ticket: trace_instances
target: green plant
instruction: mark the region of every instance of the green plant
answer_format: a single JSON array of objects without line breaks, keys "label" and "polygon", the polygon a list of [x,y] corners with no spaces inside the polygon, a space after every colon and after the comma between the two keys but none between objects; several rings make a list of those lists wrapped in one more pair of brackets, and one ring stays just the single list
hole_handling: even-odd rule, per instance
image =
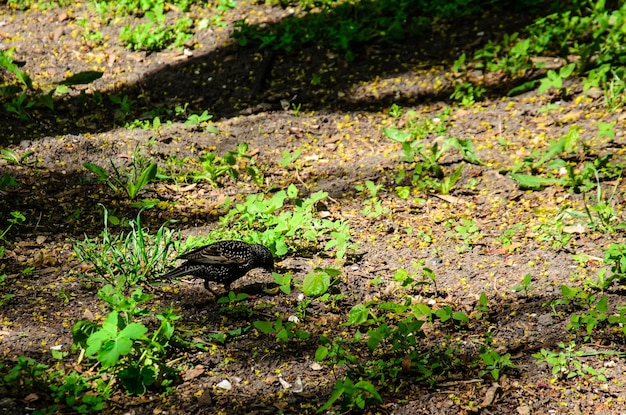
[{"label": "green plant", "polygon": [[[451,174],[447,175],[440,161],[450,149],[454,148],[461,152],[465,161],[475,164],[482,164],[479,159],[470,140],[459,139],[455,137],[443,138],[447,131],[446,121],[449,115],[449,109],[433,119],[419,119],[416,113],[412,111],[407,112],[408,118],[405,126],[401,129],[393,127],[384,128],[383,133],[390,139],[401,144],[404,154],[404,161],[411,164],[413,171],[411,180],[413,184],[425,190],[434,190],[442,194],[448,194],[461,177],[462,171],[462,165],[456,168]],[[396,183],[400,183],[406,175],[406,169],[401,169],[396,178]],[[424,142],[427,137],[433,137],[432,144],[428,145]]]},{"label": "green plant", "polygon": [[450,94],[450,99],[461,103],[461,105],[465,107],[469,107],[473,105],[478,101],[480,101],[486,91],[484,87],[467,82],[456,82],[455,85],[455,89],[451,95]]},{"label": "green plant", "polygon": [[[5,229],[0,229],[0,241],[6,242],[5,236],[14,225],[23,223],[25,220],[25,216],[21,212],[17,211],[10,212],[11,218],[6,219],[9,224]],[[2,251],[0,251],[0,259],[2,256]]]},{"label": "green plant", "polygon": [[610,233],[615,233],[616,231],[626,229],[626,224],[616,215],[616,211],[612,202],[620,183],[619,179],[614,185],[610,196],[605,200],[597,169],[594,167],[593,169],[597,185],[595,199],[595,204],[589,206],[587,203],[586,192],[583,196],[585,211],[589,225],[592,229],[604,231]]},{"label": "green plant", "polygon": [[496,351],[483,346],[479,353],[480,360],[484,366],[479,372],[479,377],[483,377],[487,373],[491,375],[494,380],[498,382],[502,370],[506,368],[513,368],[517,367],[512,362],[510,353],[501,354]]},{"label": "green plant", "polygon": [[532,275],[528,272],[523,278],[520,284],[513,287],[513,291],[516,292],[524,291],[525,295],[528,296],[529,291],[530,291],[534,290],[535,286],[531,285],[532,281]]},{"label": "green plant", "polygon": [[604,100],[605,106],[609,112],[613,113],[622,108],[626,102],[625,94],[626,90],[626,83],[623,75],[616,72],[617,71],[612,71],[613,76],[611,80],[604,83]]},{"label": "green plant", "polygon": [[553,70],[548,70],[546,77],[541,80],[537,93],[542,94],[552,88],[558,91],[561,95],[564,93],[563,86],[563,80],[571,76],[576,66],[573,62],[560,68],[558,73]]},{"label": "green plant", "polygon": [[475,315],[476,320],[479,320],[483,318],[483,317],[487,317],[490,311],[489,304],[489,300],[485,292],[484,291],[480,294],[478,303],[476,304],[476,308],[477,312]]},{"label": "green plant", "polygon": [[461,252],[469,250],[471,246],[475,244],[482,236],[479,228],[475,221],[471,219],[462,218],[459,223],[454,228],[454,232],[451,231],[446,234],[463,242],[463,245],[456,248]]},{"label": "green plant", "polygon": [[248,154],[248,145],[245,143],[239,143],[236,150],[230,150],[222,157],[218,157],[214,152],[207,152],[199,158],[202,170],[200,172],[191,174],[194,181],[201,181],[205,180],[217,185],[221,183],[220,181],[223,176],[227,176],[236,181],[240,175],[240,168],[236,167],[240,162],[245,168],[241,169],[258,185],[262,185],[264,179],[259,169],[255,164],[253,155]]},{"label": "green plant", "polygon": [[[98,412],[104,409],[106,401],[110,398],[112,391],[105,383],[98,380],[95,382],[74,371],[66,375],[61,372],[57,372],[53,381],[48,384],[52,396],[56,402],[63,403],[77,412],[82,414]],[[95,388],[91,385],[96,384]]]},{"label": "green plant", "polygon": [[289,295],[291,292],[292,276],[290,272],[288,272],[283,275],[273,272],[272,275],[274,282],[278,285],[280,290],[285,294]]},{"label": "green plant", "polygon": [[513,241],[515,237],[518,232],[523,232],[526,228],[527,225],[523,223],[519,223],[514,225],[511,227],[503,231],[502,235],[498,236],[497,238],[503,246],[509,246],[513,245]]},{"label": "green plant", "polygon": [[13,150],[9,148],[4,148],[0,150],[0,157],[6,161],[11,164],[23,164],[25,160],[26,160],[35,153],[32,151],[27,151],[19,157]]},{"label": "green plant", "polygon": [[322,268],[317,268],[312,272],[307,274],[304,279],[300,288],[305,295],[313,297],[318,297],[326,293],[332,284],[338,281],[338,278],[341,273],[339,270],[331,268],[320,269]]},{"label": "green plant", "polygon": [[103,322],[99,324],[83,320],[76,322],[72,330],[75,345],[85,350],[85,356],[95,358],[100,365],[99,377],[110,376],[107,387],[111,388],[116,379],[120,380],[123,387],[130,394],[141,395],[152,385],[165,387],[177,379],[177,371],[169,366],[164,359],[171,348],[175,329],[174,322],[180,318],[172,309],[167,309],[155,316],[161,323],[149,337],[149,329],[141,322],[137,321],[137,317],[148,315],[148,310],[139,306],[154,297],[143,293],[141,289],[136,289],[129,297],[125,297],[120,287],[116,288],[106,284],[98,293],[99,298],[106,302],[111,310]]},{"label": "green plant", "polygon": [[366,216],[372,218],[377,218],[381,216],[390,212],[390,209],[382,206],[382,201],[378,197],[378,192],[383,189],[383,185],[377,185],[373,182],[366,179],[365,186],[361,185],[356,185],[355,187],[358,192],[365,192],[366,189],[369,193],[369,198],[364,201],[364,206],[361,212]]},{"label": "green plant", "polygon": [[136,219],[128,221],[129,233],[122,232],[116,236],[111,233],[108,225],[109,219],[108,210],[101,204],[103,211],[104,228],[100,237],[92,238],[86,237],[83,241],[74,241],[73,246],[77,257],[85,263],[93,265],[95,275],[82,273],[80,275],[88,279],[92,279],[102,283],[113,284],[118,287],[124,288],[134,286],[140,281],[145,281],[147,276],[164,269],[169,260],[168,255],[170,248],[178,251],[178,243],[174,238],[175,232],[164,226],[160,227],[155,235],[150,235],[142,226],[139,213]]},{"label": "green plant", "polygon": [[19,119],[24,121],[30,119],[30,114],[28,110],[32,108],[46,108],[50,110],[54,109],[53,94],[65,94],[70,86],[90,83],[101,77],[104,73],[95,71],[87,71],[68,76],[63,81],[47,86],[50,89],[46,92],[39,87],[35,87],[31,79],[26,72],[20,70],[13,60],[11,56],[13,49],[5,51],[0,51],[0,67],[4,68],[15,76],[18,84],[0,86],[0,96],[3,96],[4,107],[7,112],[15,114]]},{"label": "green plant", "polygon": [[249,318],[253,315],[253,310],[245,303],[249,296],[245,293],[235,293],[231,291],[227,295],[219,298],[216,303],[222,305],[219,310],[222,312],[226,312],[232,315],[245,316]]},{"label": "green plant", "polygon": [[543,349],[538,353],[532,355],[539,362],[544,362],[551,366],[553,376],[557,379],[568,379],[590,375],[594,379],[603,382],[607,381],[606,377],[604,374],[606,368],[595,369],[588,365],[581,362],[579,358],[588,356],[601,355],[610,355],[613,353],[593,352],[589,352],[580,350],[576,351],[576,345],[573,341],[566,345],[562,342],[558,343],[558,347],[562,350],[559,352],[555,352]]},{"label": "green plant", "polygon": [[341,405],[343,411],[356,410],[364,410],[367,404],[374,403],[383,404],[382,398],[370,381],[361,380],[355,383],[347,376],[342,380],[337,380],[333,391],[330,397],[323,406],[318,409],[317,413],[323,412],[330,408],[339,398],[342,398]]},{"label": "green plant", "polygon": [[401,286],[405,288],[424,287],[434,286],[436,292],[437,289],[436,284],[437,278],[433,270],[430,268],[424,266],[425,260],[416,261],[414,259],[411,263],[411,272],[404,268],[397,269],[393,276],[393,280],[401,284]]},{"label": "green plant", "polygon": [[284,151],[283,150],[282,157],[278,160],[280,164],[283,168],[285,168],[292,163],[293,165],[300,156],[302,152],[302,149],[298,149],[292,152]]},{"label": "green plant", "polygon": [[[607,321],[608,317],[608,296],[603,296],[592,303],[588,304],[588,308],[583,312],[579,313],[575,313],[570,316],[570,321],[567,326],[568,329],[574,332],[578,332],[581,327],[585,327],[586,331],[585,340],[590,340],[593,332],[599,324]],[[595,300],[596,296],[590,296],[590,300]]]},{"label": "green plant", "polygon": [[166,25],[167,16],[165,14],[165,3],[161,1],[156,1],[149,7],[144,8],[145,12],[145,16],[149,21],[135,27],[128,25],[122,28],[120,35],[120,40],[124,42],[128,48],[136,50],[158,51],[168,47],[180,47],[190,40],[193,36],[191,29],[193,25],[193,21],[188,17],[184,16],[177,19],[175,25]]},{"label": "green plant", "polygon": [[[4,363],[0,364],[0,386],[11,395],[18,397],[34,393],[49,393],[56,403],[63,404],[81,414],[100,411],[104,408],[104,404],[110,395],[110,391],[100,387],[95,394],[92,385],[99,385],[98,381],[85,377],[73,371],[66,376],[63,370],[50,372],[49,366],[21,355],[10,369],[4,370],[8,367]],[[49,413],[60,411],[56,404],[48,408],[48,412],[43,410],[35,411],[34,413]]]},{"label": "green plant", "polygon": [[117,166],[110,159],[112,173],[93,163],[87,162],[82,165],[96,175],[97,180],[106,183],[116,193],[121,187],[131,199],[135,199],[139,192],[149,183],[154,180],[157,174],[158,167],[156,162],[151,162],[142,157],[133,157],[132,165],[126,170]]},{"label": "green plant", "polygon": [[604,290],[610,287],[615,280],[623,281],[626,277],[626,245],[612,243],[607,249],[604,254],[604,264],[610,267],[610,272],[605,268],[598,270],[596,281],[587,283],[588,286],[595,289]]},{"label": "green plant", "polygon": [[[18,357],[18,358],[14,366],[0,378],[0,385],[8,387],[16,392],[20,389],[30,389],[40,387],[44,382],[44,375],[48,366],[42,363],[38,363],[34,360],[22,355]],[[4,365],[1,365],[0,369],[2,369]]]},{"label": "green plant", "polygon": [[253,326],[262,333],[275,335],[277,341],[284,343],[291,339],[306,340],[310,338],[310,334],[302,330],[297,328],[297,323],[290,321],[283,322],[280,318],[273,322],[269,321],[254,321]]},{"label": "green plant", "polygon": [[[295,246],[304,248],[313,243],[317,244],[321,241],[325,241],[323,248],[326,252],[334,249],[336,258],[342,259],[349,249],[353,249],[350,239],[350,230],[348,225],[345,221],[320,218],[316,215],[317,206],[328,197],[327,193],[321,191],[313,193],[309,197],[302,199],[298,198],[299,191],[296,186],[292,184],[287,189],[276,192],[270,199],[263,194],[249,195],[244,202],[230,208],[227,214],[221,217],[220,222],[225,229],[230,229],[227,235],[244,234],[250,234],[251,242],[261,243],[269,247],[276,256],[284,255],[288,250],[287,241],[291,241]],[[294,204],[292,209],[287,209],[284,204],[288,201]]]},{"label": "green plant", "polygon": [[17,183],[14,177],[6,173],[3,173],[0,177],[0,191],[8,187],[16,187]]},{"label": "green plant", "polygon": [[404,111],[401,106],[398,106],[400,105],[393,103],[388,110],[388,114],[392,117],[397,119],[401,117],[404,113]]},{"label": "green plant", "polygon": [[190,114],[186,120],[183,125],[186,127],[197,127],[204,126],[204,131],[211,133],[218,134],[219,130],[214,126],[207,123],[213,118],[213,115],[209,114],[206,109],[201,115],[194,114]]},{"label": "green plant", "polygon": [[124,123],[127,118],[131,113],[131,107],[134,103],[134,101],[130,99],[127,95],[120,97],[115,95],[109,97],[110,101],[115,104],[119,106],[119,110],[116,111],[115,116],[116,121],[121,122],[119,123]]}]

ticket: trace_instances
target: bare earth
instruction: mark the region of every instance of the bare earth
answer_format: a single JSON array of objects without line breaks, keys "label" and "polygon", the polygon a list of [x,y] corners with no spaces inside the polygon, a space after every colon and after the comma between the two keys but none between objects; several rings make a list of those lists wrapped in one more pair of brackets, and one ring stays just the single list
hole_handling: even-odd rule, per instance
[{"label": "bare earth", "polygon": [[[101,202],[118,217],[134,218],[138,212],[122,194],[115,194],[81,166],[86,162],[126,164],[137,145],[161,164],[168,156],[195,157],[204,149],[222,154],[246,142],[265,172],[266,192],[295,184],[305,196],[320,189],[329,192],[328,215],[348,220],[358,249],[340,264],[320,252],[306,257],[290,254],[277,260],[280,268],[300,280],[316,266],[341,267],[341,282],[333,288],[345,296],[336,303],[313,301],[299,327],[312,334],[311,341],[292,341],[288,346],[255,331],[202,352],[181,350],[183,376],[173,393],[161,396],[154,390],[137,399],[118,392],[104,412],[136,414],[281,413],[313,413],[329,398],[336,380],[344,376],[346,367],[316,366],[314,356],[320,334],[350,338],[355,328],[341,326],[352,306],[371,300],[429,302],[434,308],[448,305],[471,316],[482,291],[489,297],[489,316],[458,331],[435,326],[426,330],[424,350],[441,343],[457,343],[468,362],[475,356],[488,330],[499,353],[510,353],[516,369],[505,369],[496,384],[461,362],[430,386],[406,373],[397,389],[381,389],[386,403],[368,413],[409,414],[472,414],[471,406],[485,404],[478,412],[497,414],[626,414],[626,368],[621,358],[583,357],[589,366],[606,369],[607,383],[585,377],[553,381],[550,367],[530,356],[543,348],[558,351],[557,343],[583,339],[566,329],[572,308],[552,308],[545,303],[560,297],[561,284],[576,286],[596,276],[604,250],[611,242],[623,243],[623,234],[601,234],[586,230],[575,232],[565,246],[555,247],[538,225],[553,229],[560,207],[582,210],[581,197],[555,185],[539,191],[523,191],[503,170],[562,136],[575,124],[596,154],[613,153],[624,164],[624,113],[606,113],[601,97],[583,93],[577,84],[567,102],[533,92],[508,98],[505,78],[488,85],[488,99],[469,107],[451,107],[448,135],[472,140],[483,166],[465,164],[461,179],[448,197],[415,192],[405,201],[394,195],[395,177],[401,167],[402,149],[382,134],[383,127],[403,125],[407,115],[395,120],[387,111],[393,102],[432,120],[450,105],[450,64],[460,49],[474,46],[466,39],[498,23],[488,19],[444,37],[436,30],[430,38],[391,45],[373,45],[359,49],[354,62],[346,62],[340,53],[315,45],[290,53],[277,53],[257,100],[254,89],[263,58],[255,49],[238,47],[229,38],[230,29],[210,29],[197,34],[189,53],[168,50],[150,54],[123,49],[116,40],[120,25],[100,27],[112,40],[91,50],[79,41],[77,19],[91,14],[86,5],[78,4],[48,11],[17,11],[0,7],[2,48],[16,47],[15,56],[36,83],[45,84],[84,70],[103,70],[103,78],[90,85],[76,88],[57,102],[55,112],[34,108],[27,122],[5,113],[0,128],[0,145],[21,154],[33,150],[34,156],[19,166],[0,161],[0,170],[15,177],[20,186],[6,189],[0,200],[0,228],[12,210],[24,213],[27,222],[11,229],[0,272],[8,274],[0,295],[15,294],[0,310],[0,357],[8,367],[22,354],[53,366],[72,368],[76,354],[56,363],[49,354],[53,345],[69,351],[74,321],[104,315],[107,310],[95,291],[75,274],[82,268],[72,251],[72,240],[98,235],[102,229]],[[184,281],[152,287],[154,308],[172,305],[182,316],[181,327],[195,333],[197,339],[246,325],[257,319],[293,315],[300,292],[296,287],[290,295],[255,292],[246,303],[255,316],[224,313],[199,281]],[[153,182],[140,196],[172,202],[143,213],[144,224],[154,231],[169,218],[183,234],[203,235],[217,226],[220,204],[228,196],[239,201],[259,189],[246,180],[217,187],[206,181],[185,189]],[[162,114],[160,130],[126,129],[115,125],[117,104],[80,98],[79,91],[91,97],[94,92],[129,97],[133,103],[125,121],[154,118],[144,112],[189,103],[187,114],[209,110],[219,134],[183,127],[184,118]],[[435,272],[437,285],[407,292],[392,281],[395,271],[421,259]],[[38,393],[0,398],[0,413],[29,413],[50,404],[49,398]],[[361,213],[368,195],[354,189],[368,180],[384,186],[379,195],[387,212],[373,219]],[[583,346],[590,350],[625,350],[623,333],[608,331]],[[249,4],[226,15],[229,22],[255,10],[259,19],[271,22],[289,11]],[[467,246],[453,230],[464,218],[476,221],[481,235]],[[234,284],[234,290],[248,292],[256,283],[271,283],[270,275],[256,270]],[[598,139],[596,121],[616,122],[616,139]],[[283,151],[303,150],[298,161],[284,169],[278,162]],[[448,175],[463,161],[457,152],[448,153],[442,163]],[[526,293],[511,290],[530,272],[534,289]],[[614,288],[608,292],[611,306],[622,305],[622,292]],[[503,243],[503,233],[517,224],[526,224],[511,236],[510,244]],[[285,389],[279,378],[293,384],[302,381],[301,393]],[[620,215],[624,195],[618,190],[613,201]],[[215,386],[226,378],[234,385],[229,392]],[[593,258],[581,264],[572,255],[583,254]],[[320,74],[319,83],[311,84],[311,74]],[[543,111],[551,101],[560,108]],[[200,19],[208,10],[194,10]],[[298,112],[289,103],[303,105]]]}]

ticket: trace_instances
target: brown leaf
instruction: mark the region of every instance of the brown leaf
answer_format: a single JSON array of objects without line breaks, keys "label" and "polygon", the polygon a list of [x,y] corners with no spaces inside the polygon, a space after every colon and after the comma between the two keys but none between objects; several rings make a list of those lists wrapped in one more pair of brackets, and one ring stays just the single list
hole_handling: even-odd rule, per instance
[{"label": "brown leaf", "polygon": [[182,187],[178,185],[167,184],[164,186],[170,190],[177,192],[186,192],[194,189],[197,185],[197,183],[193,183],[186,186],[182,186]]},{"label": "brown leaf", "polygon": [[182,378],[184,381],[188,381],[196,378],[204,373],[205,369],[203,365],[197,365],[193,368],[188,370],[183,373]]},{"label": "brown leaf", "polygon": [[569,225],[563,226],[562,231],[569,234],[577,233],[581,234],[586,232],[587,230],[588,229],[584,226],[579,224],[577,225]]},{"label": "brown leaf", "polygon": [[441,199],[450,203],[457,204],[464,204],[465,202],[465,200],[460,198],[449,195],[434,195],[437,197]]},{"label": "brown leaf", "polygon": [[39,400],[39,396],[37,394],[33,393],[32,393],[28,395],[23,399],[23,402],[27,403],[31,403],[36,401]]}]

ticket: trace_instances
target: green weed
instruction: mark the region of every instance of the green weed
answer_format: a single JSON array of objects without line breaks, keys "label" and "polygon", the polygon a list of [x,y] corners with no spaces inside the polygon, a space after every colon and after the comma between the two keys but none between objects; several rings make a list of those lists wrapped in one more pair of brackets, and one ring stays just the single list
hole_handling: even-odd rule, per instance
[{"label": "green weed", "polygon": [[103,209],[103,216],[104,228],[100,236],[95,238],[86,237],[83,241],[74,241],[73,245],[75,253],[81,261],[94,267],[92,272],[79,274],[85,278],[106,284],[112,284],[123,289],[134,286],[142,281],[147,281],[147,277],[164,269],[169,260],[168,255],[170,248],[177,252],[180,244],[174,238],[175,232],[162,225],[154,235],[149,234],[142,226],[140,217],[141,211],[135,219],[127,222],[130,229],[127,233],[121,232],[117,235],[113,235],[109,228],[109,216],[106,208],[100,205]]},{"label": "green weed", "polygon": [[554,352],[543,348],[539,353],[533,354],[538,362],[544,362],[551,366],[553,376],[557,379],[569,379],[577,377],[584,377],[589,376],[594,380],[602,382],[606,382],[607,380],[604,374],[606,368],[595,369],[579,360],[582,357],[598,355],[614,355],[610,352],[590,352],[579,350],[577,352],[575,341],[568,344],[562,342],[557,345],[562,350],[559,352]]},{"label": "green weed", "polygon": [[110,159],[111,172],[91,162],[87,162],[83,164],[85,168],[95,174],[98,181],[106,183],[114,192],[118,192],[120,189],[124,190],[130,199],[135,199],[140,191],[147,185],[156,178],[158,169],[157,163],[143,157],[141,157],[136,149],[133,155],[131,164],[127,169],[116,165]]}]

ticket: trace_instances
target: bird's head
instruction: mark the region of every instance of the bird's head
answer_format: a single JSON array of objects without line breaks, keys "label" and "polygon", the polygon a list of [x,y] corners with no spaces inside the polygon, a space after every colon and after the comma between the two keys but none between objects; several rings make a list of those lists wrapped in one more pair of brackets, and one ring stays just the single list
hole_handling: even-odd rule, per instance
[{"label": "bird's head", "polygon": [[266,270],[270,272],[274,271],[274,258],[270,250],[266,247],[259,244],[254,245],[257,256],[256,262],[257,266]]}]

